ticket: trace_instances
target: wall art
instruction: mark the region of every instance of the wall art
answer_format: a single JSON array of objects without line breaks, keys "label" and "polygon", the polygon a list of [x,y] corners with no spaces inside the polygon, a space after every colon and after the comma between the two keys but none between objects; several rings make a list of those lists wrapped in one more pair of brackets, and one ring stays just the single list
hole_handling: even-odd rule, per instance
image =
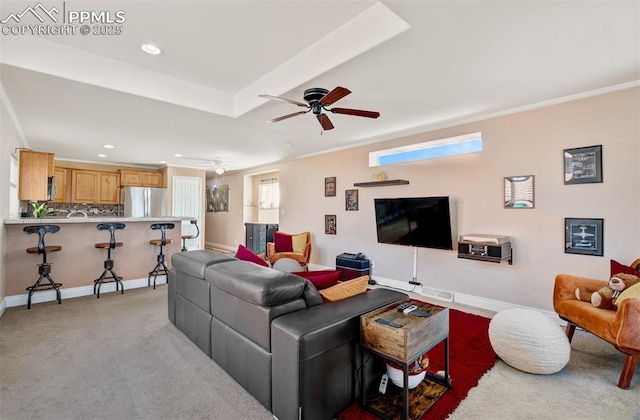
[{"label": "wall art", "polygon": [[534,175],[524,175],[522,176],[513,176],[504,178],[504,208],[529,209],[534,208],[535,204],[534,197]]},{"label": "wall art", "polygon": [[356,189],[353,189],[349,190],[345,190],[345,210],[348,211],[357,211],[358,209],[358,190]]},{"label": "wall art", "polygon": [[206,194],[207,212],[229,212],[229,192],[230,188],[229,184],[222,184],[220,185],[208,185],[206,188]]},{"label": "wall art", "polygon": [[603,219],[593,219],[565,218],[565,253],[590,255],[597,256],[603,256]]},{"label": "wall art", "polygon": [[325,178],[325,197],[335,197],[336,195],[336,177],[329,177]]},{"label": "wall art", "polygon": [[337,232],[336,219],[336,215],[325,215],[325,234],[331,234],[335,235]]},{"label": "wall art", "polygon": [[568,149],[563,150],[564,160],[564,185],[572,184],[599,183],[603,182],[602,169],[602,145]]}]

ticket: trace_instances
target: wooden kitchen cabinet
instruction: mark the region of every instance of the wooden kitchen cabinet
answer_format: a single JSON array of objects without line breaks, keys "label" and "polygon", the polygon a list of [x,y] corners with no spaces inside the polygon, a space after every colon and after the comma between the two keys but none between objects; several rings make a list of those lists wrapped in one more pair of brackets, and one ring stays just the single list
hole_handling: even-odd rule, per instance
[{"label": "wooden kitchen cabinet", "polygon": [[105,172],[86,170],[79,170],[73,169],[71,179],[71,203],[98,204],[119,204],[119,197],[120,174],[113,172]]},{"label": "wooden kitchen cabinet", "polygon": [[120,178],[121,186],[133,186],[156,187],[162,187],[162,175],[160,172],[142,171],[138,170],[120,169]]},{"label": "wooden kitchen cabinet", "polygon": [[44,201],[50,199],[50,178],[54,176],[54,153],[37,152],[26,150],[21,150],[19,161],[19,183],[18,196],[20,200],[39,201]]},{"label": "wooden kitchen cabinet", "polygon": [[71,203],[93,203],[97,202],[98,197],[99,175],[98,171],[80,170],[72,169],[71,190]]},{"label": "wooden kitchen cabinet", "polygon": [[71,181],[71,170],[66,168],[56,167],[54,169],[54,186],[53,197],[51,201],[61,203],[66,203],[70,202],[70,195],[71,189],[68,187]]},{"label": "wooden kitchen cabinet", "polygon": [[119,204],[119,198],[120,174],[112,172],[99,172],[99,185],[98,198],[97,202],[101,204]]}]

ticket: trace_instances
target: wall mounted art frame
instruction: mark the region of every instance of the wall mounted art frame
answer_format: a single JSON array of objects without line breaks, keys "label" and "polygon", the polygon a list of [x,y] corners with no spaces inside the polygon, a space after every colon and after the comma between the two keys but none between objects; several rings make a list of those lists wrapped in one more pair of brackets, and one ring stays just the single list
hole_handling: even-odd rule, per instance
[{"label": "wall mounted art frame", "polygon": [[357,211],[358,209],[358,190],[356,189],[353,189],[349,190],[345,190],[345,210],[348,211]]},{"label": "wall mounted art frame", "polygon": [[206,194],[207,212],[229,212],[229,194],[230,184],[222,184],[220,185],[210,185],[206,186]]},{"label": "wall mounted art frame", "polygon": [[335,197],[336,195],[336,177],[326,177],[325,180],[325,189],[324,193],[325,197]]},{"label": "wall mounted art frame", "polygon": [[565,218],[565,253],[599,256],[603,256],[603,219],[593,219]]},{"label": "wall mounted art frame", "polygon": [[564,160],[564,185],[591,183],[603,183],[602,168],[602,145],[593,146],[569,149],[563,150]]},{"label": "wall mounted art frame", "polygon": [[535,207],[534,192],[534,175],[525,175],[519,176],[504,177],[504,208],[531,209]]},{"label": "wall mounted art frame", "polygon": [[336,215],[325,215],[325,234],[330,234],[335,235],[337,232],[336,219]]}]

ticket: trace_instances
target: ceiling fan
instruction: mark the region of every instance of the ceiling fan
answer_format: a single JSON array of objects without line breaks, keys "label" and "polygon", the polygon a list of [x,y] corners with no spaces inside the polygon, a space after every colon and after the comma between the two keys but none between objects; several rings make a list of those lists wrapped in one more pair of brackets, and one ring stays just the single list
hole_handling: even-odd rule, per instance
[{"label": "ceiling fan", "polygon": [[264,94],[260,94],[259,97],[287,102],[301,107],[308,108],[304,111],[300,111],[278,117],[268,121],[268,123],[273,123],[310,112],[314,114],[324,130],[332,130],[334,126],[325,112],[371,118],[377,118],[381,115],[379,112],[337,107],[329,108],[328,107],[351,93],[351,91],[343,87],[338,86],[331,91],[323,88],[311,88],[304,91],[303,99],[308,103],[300,102],[286,98]]}]

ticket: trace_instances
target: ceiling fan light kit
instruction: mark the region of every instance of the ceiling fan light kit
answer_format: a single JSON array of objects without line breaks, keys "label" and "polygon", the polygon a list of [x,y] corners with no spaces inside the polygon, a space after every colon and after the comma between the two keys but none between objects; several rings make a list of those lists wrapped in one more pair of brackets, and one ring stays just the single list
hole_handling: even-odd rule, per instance
[{"label": "ceiling fan light kit", "polygon": [[269,123],[273,123],[311,112],[315,115],[323,130],[330,130],[335,127],[325,112],[370,118],[379,118],[380,112],[346,108],[327,108],[332,104],[343,98],[352,92],[344,87],[339,86],[331,91],[323,88],[309,88],[304,91],[303,98],[307,104],[286,98],[264,94],[259,95],[259,97],[287,102],[298,106],[307,108],[307,111],[300,111],[284,115],[267,121]]}]

